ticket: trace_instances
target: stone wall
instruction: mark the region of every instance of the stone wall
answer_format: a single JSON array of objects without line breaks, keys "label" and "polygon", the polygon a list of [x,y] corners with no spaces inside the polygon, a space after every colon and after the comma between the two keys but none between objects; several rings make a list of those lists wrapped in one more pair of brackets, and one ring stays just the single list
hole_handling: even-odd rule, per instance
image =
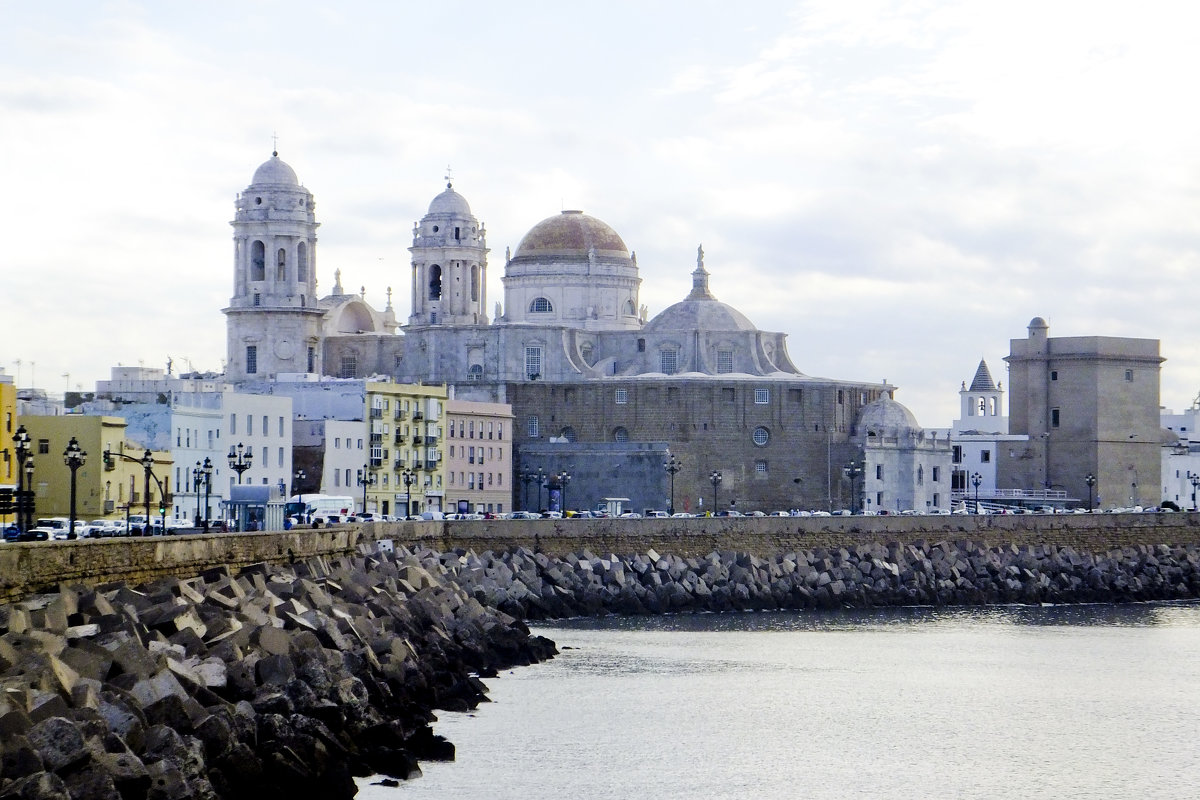
[{"label": "stone wall", "polygon": [[381,539],[439,550],[498,551],[522,547],[560,557],[583,550],[624,555],[652,550],[683,557],[699,557],[718,550],[733,550],[763,557],[816,548],[834,548],[874,543],[969,540],[985,547],[1008,545],[1050,545],[1094,553],[1135,545],[1187,545],[1200,543],[1200,513],[1165,514],[1014,516],[744,518],[455,521],[383,523],[270,533],[199,535],[0,545],[0,603],[63,583],[139,582],[165,576],[191,577],[221,565],[234,570],[260,562],[279,563],[352,554],[360,543]]}]

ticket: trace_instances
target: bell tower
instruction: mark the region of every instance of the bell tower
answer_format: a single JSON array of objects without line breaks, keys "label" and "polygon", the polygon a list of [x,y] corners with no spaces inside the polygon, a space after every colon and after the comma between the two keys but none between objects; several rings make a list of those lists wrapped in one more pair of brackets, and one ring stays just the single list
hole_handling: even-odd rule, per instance
[{"label": "bell tower", "polygon": [[412,311],[408,325],[487,325],[486,304],[486,276],[487,262],[486,231],[473,215],[465,198],[454,190],[448,181],[445,191],[432,200],[427,214],[414,227],[412,253]]},{"label": "bell tower", "polygon": [[312,194],[301,185],[294,170],[275,153],[255,171],[251,184],[236,198],[234,228],[234,288],[228,308],[222,309],[227,318],[227,379],[231,381],[271,380],[281,373],[321,372],[320,338],[324,313],[318,304],[316,294],[316,230],[315,205]]}]

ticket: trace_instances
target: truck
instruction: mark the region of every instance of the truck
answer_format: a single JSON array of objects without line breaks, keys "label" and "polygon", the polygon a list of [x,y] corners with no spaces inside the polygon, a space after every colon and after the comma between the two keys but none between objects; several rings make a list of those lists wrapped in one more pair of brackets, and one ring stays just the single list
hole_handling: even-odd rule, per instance
[{"label": "truck", "polygon": [[321,494],[307,494],[292,496],[285,505],[285,517],[295,519],[294,524],[311,524],[315,527],[343,522],[353,511],[355,502],[353,497]]}]

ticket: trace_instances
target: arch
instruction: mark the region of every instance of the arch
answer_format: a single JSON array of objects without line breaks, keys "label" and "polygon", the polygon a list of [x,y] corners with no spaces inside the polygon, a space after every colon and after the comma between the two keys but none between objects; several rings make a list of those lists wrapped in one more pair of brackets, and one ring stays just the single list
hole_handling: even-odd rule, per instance
[{"label": "arch", "polygon": [[630,439],[626,428],[622,426],[617,426],[612,433],[612,438],[614,442],[626,442]]},{"label": "arch", "polygon": [[297,256],[296,277],[299,282],[306,282],[308,279],[308,254],[307,243],[302,241],[298,243],[297,250]]},{"label": "arch", "polygon": [[480,272],[478,264],[473,264],[471,268],[471,284],[470,289],[471,297],[471,301],[475,302],[479,302],[479,282]]},{"label": "arch", "polygon": [[530,304],[529,309],[530,313],[553,313],[553,307],[550,301],[544,297],[536,297]]},{"label": "arch", "polygon": [[560,438],[564,439],[568,442],[573,443],[577,441],[577,435],[574,428],[570,426],[564,426],[560,432]]},{"label": "arch", "polygon": [[481,364],[475,363],[477,364],[471,364],[468,370],[467,376],[469,381],[481,381],[483,376],[483,368]]},{"label": "arch", "polygon": [[249,279],[252,281],[265,281],[265,244],[260,240],[256,240],[251,244],[250,263],[250,272]]},{"label": "arch", "polygon": [[440,300],[442,291],[442,269],[439,265],[435,264],[430,267],[429,274],[429,300]]},{"label": "arch", "polygon": [[632,299],[626,299],[624,306],[624,314],[628,316],[634,316],[636,312]]},{"label": "arch", "polygon": [[286,279],[286,264],[287,258],[286,249],[280,247],[277,251],[275,280],[283,283]]}]

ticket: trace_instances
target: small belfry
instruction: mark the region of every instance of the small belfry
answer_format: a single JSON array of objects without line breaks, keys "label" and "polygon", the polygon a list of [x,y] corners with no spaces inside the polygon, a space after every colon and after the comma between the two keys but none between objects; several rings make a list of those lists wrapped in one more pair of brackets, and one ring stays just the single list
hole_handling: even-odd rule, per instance
[{"label": "small belfry", "polygon": [[474,217],[466,199],[453,188],[447,166],[446,189],[433,199],[425,216],[414,226],[413,243],[410,248],[412,268],[412,312],[409,318],[409,326],[439,325],[488,325],[488,319],[485,313],[487,298],[487,259],[486,232],[483,225]]}]

